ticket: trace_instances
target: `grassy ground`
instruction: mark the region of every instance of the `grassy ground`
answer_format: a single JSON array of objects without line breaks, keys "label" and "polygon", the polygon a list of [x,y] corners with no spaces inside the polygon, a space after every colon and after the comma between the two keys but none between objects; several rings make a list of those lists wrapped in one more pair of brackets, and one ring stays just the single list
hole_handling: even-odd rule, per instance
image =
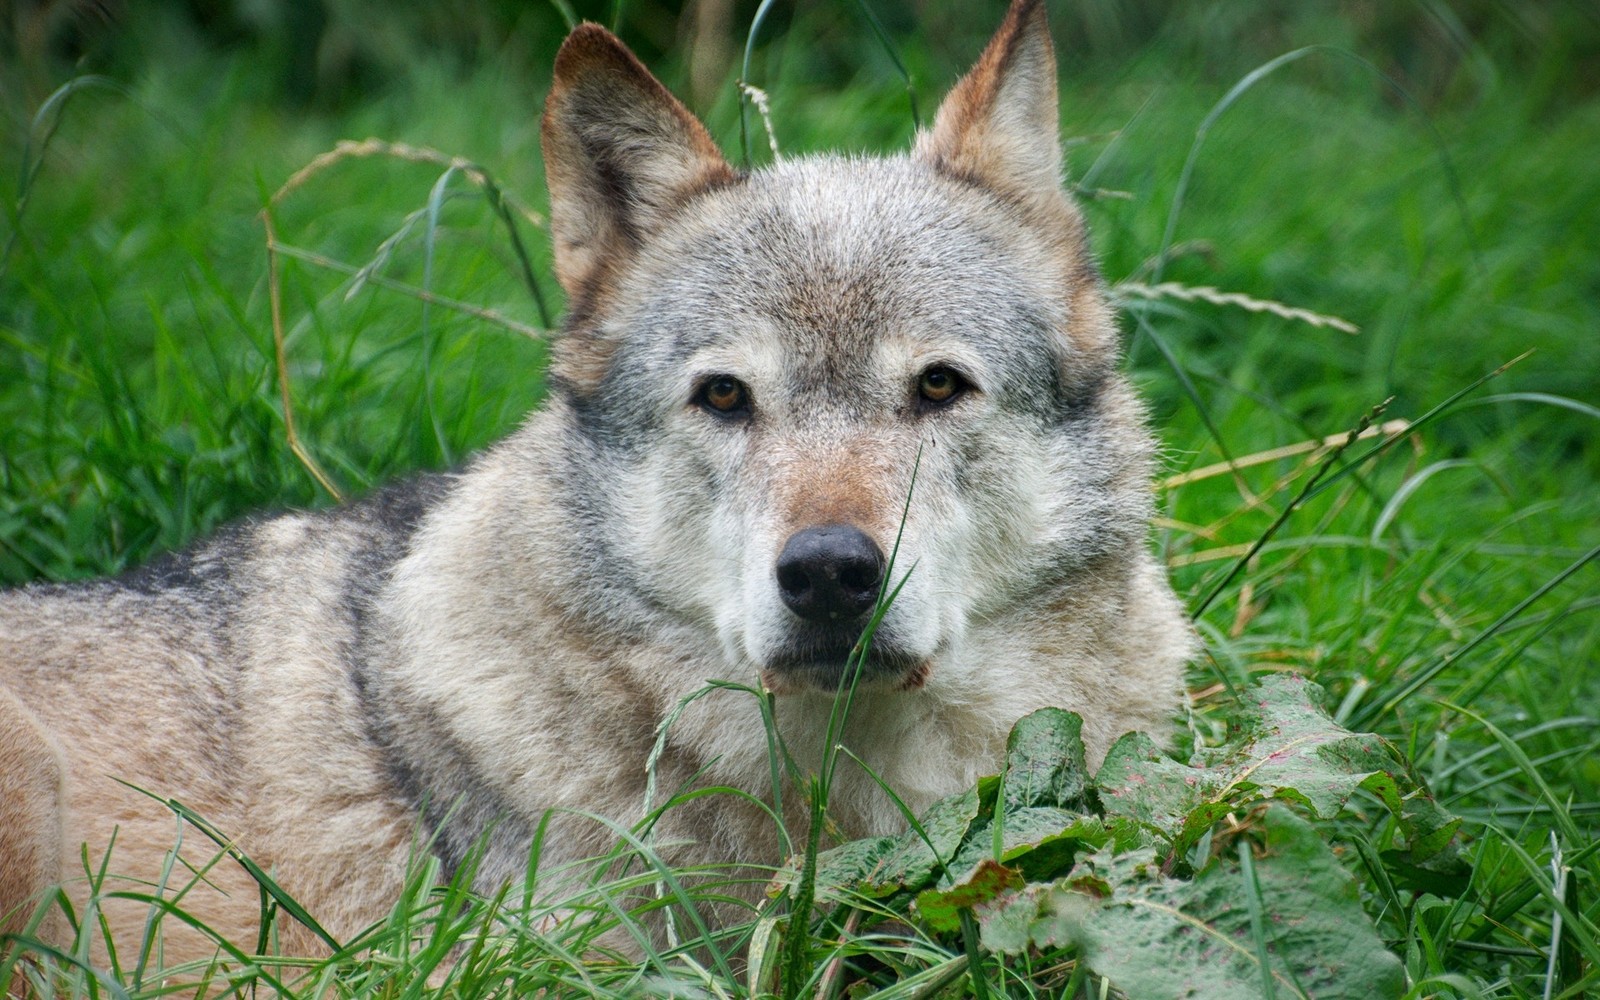
[{"label": "grassy ground", "polygon": [[[1080,184],[1106,271],[1127,302],[1131,370],[1148,392],[1167,450],[1161,543],[1209,648],[1192,673],[1198,741],[1218,742],[1252,676],[1295,669],[1318,679],[1338,722],[1394,739],[1465,827],[1475,880],[1455,896],[1382,892],[1381,878],[1359,864],[1369,911],[1419,996],[1577,996],[1600,987],[1593,946],[1600,917],[1600,630],[1594,557],[1600,519],[1600,170],[1600,89],[1584,57],[1600,48],[1600,24],[1555,4],[1511,13],[1491,5],[1343,16],[1332,5],[1204,5],[1177,15],[1132,3],[1056,16],[1072,179]],[[123,569],[249,509],[330,501],[287,447],[274,358],[262,209],[283,182],[341,139],[372,136],[481,163],[509,196],[541,293],[560,309],[542,232],[537,110],[560,27],[553,14],[472,18],[437,49],[421,45],[407,23],[364,35],[346,12],[327,37],[368,46],[305,107],[274,78],[274,36],[220,50],[152,18],[75,77],[44,58],[8,68],[0,126],[0,580],[66,579]],[[296,421],[311,453],[345,493],[418,467],[447,465],[506,430],[539,399],[543,319],[504,226],[467,173],[390,154],[330,163],[273,203]],[[906,86],[852,3],[774,13],[752,63],[782,150],[897,148],[914,128]],[[730,80],[751,12],[699,31],[652,7],[621,27],[739,157],[739,109]],[[989,11],[883,15],[924,117],[999,16]],[[1343,318],[1357,333],[1213,300],[1202,286]],[[1332,454],[1300,446],[1343,438],[1368,416],[1391,431]],[[1350,816],[1327,828],[1340,844],[1359,845],[1365,826]],[[936,967],[951,951],[932,939],[907,968]],[[1031,989],[1010,965],[995,989]],[[753,116],[753,158],[771,157]],[[1245,90],[1235,84],[1291,52]]]}]

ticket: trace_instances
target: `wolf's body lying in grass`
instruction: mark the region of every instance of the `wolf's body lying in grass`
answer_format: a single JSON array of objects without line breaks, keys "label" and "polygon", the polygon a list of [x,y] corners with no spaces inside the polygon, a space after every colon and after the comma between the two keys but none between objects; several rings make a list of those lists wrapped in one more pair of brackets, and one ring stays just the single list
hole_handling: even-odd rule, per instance
[{"label": "wolf's body lying in grass", "polygon": [[[996,769],[1010,723],[1040,705],[1080,711],[1092,757],[1131,727],[1162,732],[1175,708],[1190,632],[1162,571],[1146,550],[1152,445],[1119,363],[1117,332],[1076,210],[1061,189],[1054,60],[1040,4],[1020,1],[910,155],[878,160],[808,156],[744,175],[727,165],[704,129],[609,33],[582,26],[559,54],[543,125],[558,275],[572,302],[544,409],[459,474],[414,479],[342,510],[251,520],[125,578],[82,586],[39,586],[0,597],[0,910],[16,927],[34,893],[81,874],[80,845],[98,861],[117,830],[110,889],[157,882],[177,824],[166,807],[113,778],[182,802],[227,833],[334,934],[346,937],[383,914],[419,841],[453,869],[487,829],[479,882],[490,886],[522,871],[532,834],[548,810],[588,810],[627,824],[639,818],[658,723],[712,678],[775,691],[777,727],[802,767],[815,766],[845,662],[881,594],[903,584],[872,640],[843,740],[916,810]],[[695,700],[673,724],[657,766],[657,788],[723,784],[771,801],[768,739],[755,698],[725,689]],[[749,800],[714,794],[669,810],[655,831],[669,861],[781,861],[772,819]],[[255,940],[259,894],[238,866],[224,860],[181,906],[235,942]],[[842,768],[831,795],[839,829],[854,836],[901,829],[902,813],[866,774]],[[542,846],[546,866],[603,851],[614,835],[599,823],[557,811]],[[143,904],[107,904],[119,942],[138,941]],[[168,923],[167,959],[207,954],[212,946]],[[198,865],[212,852],[191,830],[184,851]],[[285,950],[315,944],[286,927]]]}]

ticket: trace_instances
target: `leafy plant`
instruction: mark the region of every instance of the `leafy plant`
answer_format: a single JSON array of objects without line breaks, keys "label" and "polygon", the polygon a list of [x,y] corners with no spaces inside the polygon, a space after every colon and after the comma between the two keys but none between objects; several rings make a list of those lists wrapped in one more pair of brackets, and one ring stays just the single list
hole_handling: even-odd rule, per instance
[{"label": "leafy plant", "polygon": [[[814,861],[817,893],[879,915],[900,914],[938,935],[960,931],[963,913],[975,916],[984,948],[1004,955],[1051,948],[1073,948],[1081,964],[1132,998],[1274,996],[1356,998],[1400,995],[1403,979],[1400,960],[1386,949],[1321,821],[1354,815],[1384,829],[1394,867],[1437,889],[1462,888],[1467,872],[1455,849],[1459,821],[1439,808],[1402,753],[1378,735],[1350,733],[1322,711],[1317,686],[1295,675],[1267,675],[1245,692],[1230,740],[1178,762],[1140,733],[1119,739],[1091,780],[1077,715],[1053,708],[1022,719],[1010,733],[1004,771],[934,805],[902,836],[852,842],[826,852]],[[779,889],[794,883],[799,860],[777,879]]]}]

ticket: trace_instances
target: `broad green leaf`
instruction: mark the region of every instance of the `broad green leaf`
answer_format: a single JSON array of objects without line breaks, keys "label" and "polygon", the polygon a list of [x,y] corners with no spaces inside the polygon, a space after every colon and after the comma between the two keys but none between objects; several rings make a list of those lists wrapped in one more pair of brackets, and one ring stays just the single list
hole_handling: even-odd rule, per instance
[{"label": "broad green leaf", "polygon": [[916,896],[916,909],[927,925],[938,931],[953,932],[960,927],[960,911],[993,900],[1008,890],[1020,889],[1025,883],[1021,873],[992,860],[984,860],[956,884],[946,889],[928,889]]},{"label": "broad green leaf", "polygon": [[975,822],[984,811],[981,789],[975,788],[937,802],[922,815],[920,822],[927,836],[926,840],[914,830],[908,831],[898,839],[896,849],[886,857],[882,870],[874,876],[875,895],[884,895],[899,889],[914,891],[933,884],[944,872],[944,868],[954,858]]},{"label": "broad green leaf", "polygon": [[[816,882],[820,892],[850,892],[873,896],[885,894],[877,891],[879,873],[885,868],[885,860],[900,848],[899,838],[883,837],[853,841],[819,854],[817,859]],[[777,874],[768,890],[768,895],[773,897],[798,881],[801,860],[798,856],[791,859]]]},{"label": "broad green leaf", "polygon": [[1318,818],[1329,819],[1342,812],[1357,789],[1369,790],[1399,819],[1410,861],[1416,865],[1445,851],[1460,823],[1429,798],[1423,785],[1401,753],[1377,734],[1355,734],[1335,723],[1320,706],[1320,688],[1296,675],[1267,675],[1246,691],[1233,739],[1222,747],[1200,752],[1188,766],[1167,758],[1144,736],[1127,736],[1114,745],[1096,778],[1108,817],[1126,817],[1160,833],[1182,852],[1223,814],[1263,799],[1280,798],[1299,802]]},{"label": "broad green leaf", "polygon": [[1063,883],[1035,883],[977,908],[981,944],[989,951],[1006,954],[1023,954],[1035,949],[1076,947],[1080,943],[1083,929],[1092,921],[1097,902],[1095,894],[1078,891]]},{"label": "broad green leaf", "polygon": [[[899,836],[855,841],[819,854],[817,861],[817,885],[824,890],[844,890],[880,899],[903,890],[916,891],[932,884],[960,849],[972,825],[986,809],[985,798],[992,805],[995,789],[994,779],[986,779],[967,791],[939,800],[924,813],[919,822],[927,839],[913,829]],[[796,879],[800,859],[792,859],[775,879],[774,888],[779,890]]]},{"label": "broad green leaf", "polygon": [[1052,807],[1018,808],[1003,815],[999,856],[995,855],[994,820],[975,825],[966,842],[949,866],[952,876],[959,878],[984,860],[997,860],[1020,870],[1029,881],[1047,881],[1067,873],[1080,852],[1098,850],[1111,839],[1111,833],[1098,816]]},{"label": "broad green leaf", "polygon": [[1082,719],[1075,713],[1047,707],[1017,721],[1008,737],[1004,778],[1004,808],[1007,813],[1026,807],[1060,807],[1083,813],[1089,809],[1089,773],[1082,736]]},{"label": "broad green leaf", "polygon": [[[979,923],[986,947],[1014,953],[1028,947],[1080,945],[1085,962],[1133,1000],[1230,1000],[1265,995],[1269,987],[1276,997],[1324,1000],[1374,1000],[1402,995],[1404,984],[1401,962],[1387,951],[1361,907],[1356,884],[1307,820],[1282,805],[1271,805],[1264,814],[1265,850],[1254,862],[1253,886],[1235,861],[1225,855],[1189,882],[1162,876],[1149,850],[1114,855],[1109,849],[1083,861],[1069,879],[1048,888],[1035,888],[980,908]],[[1254,893],[1262,911],[1263,942],[1257,943],[1250,915]],[[1265,944],[1266,969],[1259,944]],[[1101,895],[1098,905],[1084,905]]]},{"label": "broad green leaf", "polygon": [[1144,733],[1129,733],[1120,738],[1109,751],[1097,776],[1098,792],[1108,818],[1124,817],[1162,833],[1169,840],[1175,840],[1187,826],[1203,823],[1206,827],[1228,810],[1222,794],[1228,783],[1226,774],[1171,759]]}]

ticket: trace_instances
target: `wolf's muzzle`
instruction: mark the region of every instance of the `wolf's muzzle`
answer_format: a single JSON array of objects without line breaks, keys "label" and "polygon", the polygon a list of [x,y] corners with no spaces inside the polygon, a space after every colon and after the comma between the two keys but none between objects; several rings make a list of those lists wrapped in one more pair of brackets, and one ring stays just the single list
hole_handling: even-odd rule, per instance
[{"label": "wolf's muzzle", "polygon": [[873,608],[881,588],[885,566],[885,556],[873,540],[857,528],[846,525],[826,525],[804,529],[791,536],[779,556],[775,569],[780,592],[785,605],[800,618],[813,622],[842,624],[860,617]]}]

